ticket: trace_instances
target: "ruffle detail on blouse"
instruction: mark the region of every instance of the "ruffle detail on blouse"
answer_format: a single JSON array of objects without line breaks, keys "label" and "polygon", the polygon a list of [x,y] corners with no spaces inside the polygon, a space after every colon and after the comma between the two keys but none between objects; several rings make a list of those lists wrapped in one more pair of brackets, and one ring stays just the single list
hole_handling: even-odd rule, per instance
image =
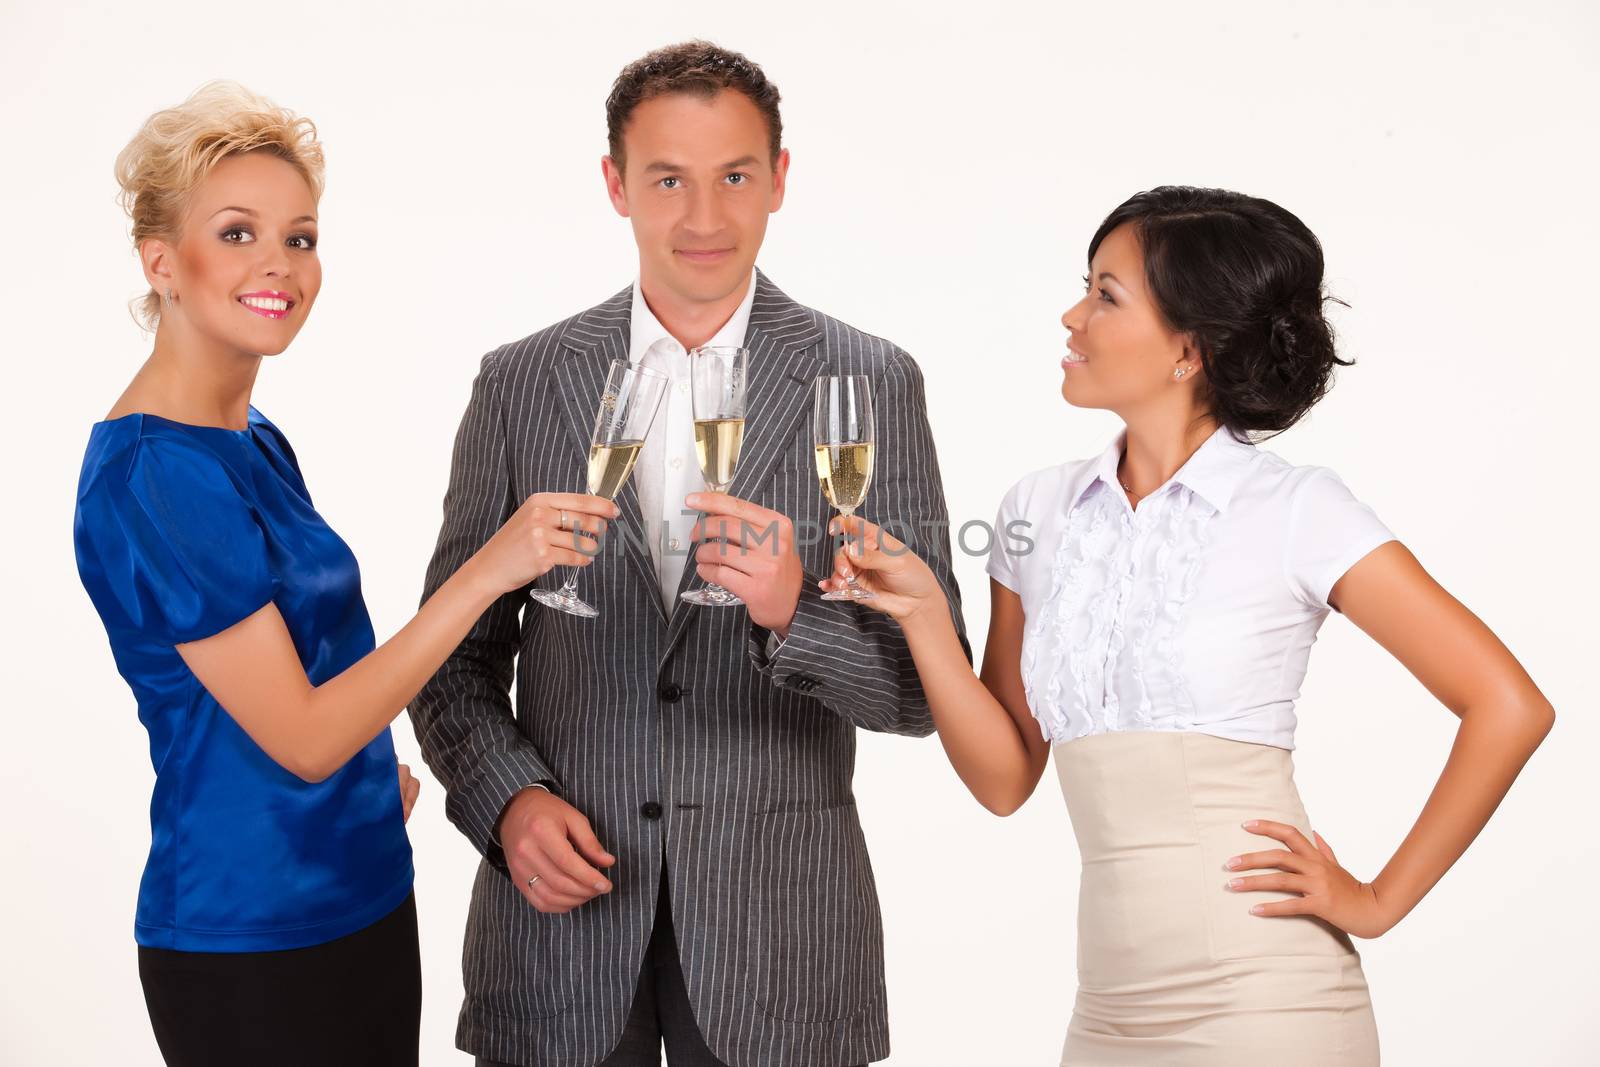
[{"label": "ruffle detail on blouse", "polygon": [[[1198,586],[1216,509],[1184,486],[1174,486],[1165,499],[1146,502],[1157,513],[1154,525],[1142,535],[1122,503],[1102,483],[1085,492],[1069,515],[1052,560],[1049,594],[1025,627],[1020,669],[1028,704],[1045,740],[1056,744],[1099,732],[1123,729],[1156,729],[1193,723],[1193,701],[1181,670],[1181,644],[1186,606]],[[1114,683],[1119,659],[1131,656],[1132,707],[1121,706]],[[1130,573],[1130,562],[1136,549],[1144,561],[1138,575]],[[1152,687],[1162,694],[1159,723]]]},{"label": "ruffle detail on blouse", "polygon": [[[1216,510],[1192,491],[1181,487],[1159,512],[1160,525],[1149,536],[1159,539],[1153,560],[1152,580],[1145,586],[1144,601],[1136,617],[1134,646],[1142,651],[1131,666],[1138,703],[1133,711],[1135,728],[1186,727],[1194,723],[1194,705],[1181,666],[1180,638],[1185,617],[1185,608],[1197,587]],[[1162,672],[1163,714],[1174,722],[1156,723],[1149,676],[1152,671]]]},{"label": "ruffle detail on blouse", "polygon": [[1070,513],[1052,559],[1050,593],[1025,629],[1021,656],[1022,678],[1029,708],[1040,725],[1043,738],[1053,743],[1071,740],[1090,733],[1091,709],[1100,708],[1105,679],[1103,658],[1097,652],[1104,647],[1116,618],[1114,599],[1107,595],[1112,580],[1125,568],[1124,556],[1128,548],[1121,514],[1107,505],[1108,494],[1091,490]]}]

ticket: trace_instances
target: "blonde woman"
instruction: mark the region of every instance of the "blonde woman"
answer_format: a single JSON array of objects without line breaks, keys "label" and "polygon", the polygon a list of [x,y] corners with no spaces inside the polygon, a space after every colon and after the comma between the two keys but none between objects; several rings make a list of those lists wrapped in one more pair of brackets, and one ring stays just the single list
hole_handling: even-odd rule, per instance
[{"label": "blonde woman", "polygon": [[415,1064],[421,996],[411,850],[402,824],[415,788],[398,773],[388,725],[494,600],[558,565],[587,565],[614,506],[597,497],[545,493],[529,498],[391,640],[376,648],[352,552],[316,512],[288,440],[249,400],[263,359],[284,352],[306,320],[320,289],[317,206],[323,179],[323,157],[311,123],[231,84],[216,83],[149,119],[120,155],[116,170],[149,291],[137,309],[154,334],[153,350],[104,420],[92,426],[79,484],[74,534],[79,569],[148,732],[156,780],[151,806],[152,843],[138,898],[135,937],[147,1007],[164,1058],[172,1065]]},{"label": "blonde woman", "polygon": [[[1325,392],[1338,359],[1323,311],[1323,256],[1316,238],[1295,215],[1268,201],[1221,190],[1165,187],[1131,197],[1104,221],[1090,244],[1085,296],[1066,312],[1062,394],[1072,406],[1113,410],[1126,425],[1102,454],[1026,475],[1002,500],[990,562],[992,615],[980,680],[964,658],[941,587],[924,563],[871,523],[845,522],[855,545],[840,554],[831,589],[852,569],[877,597],[861,603],[900,620],[949,758],[974,797],[999,815],[1015,811],[1034,790],[1052,749],[1083,862],[1078,924],[1078,990],[1061,1063],[1091,1065],[1292,1063],[1301,1067],[1363,1067],[1378,1063],[1378,1031],[1359,957],[1350,939],[1383,935],[1417,905],[1477,835],[1554,721],[1550,704],[1494,633],[1445,591],[1329,468],[1293,466],[1252,439],[1293,425]],[[1371,882],[1357,879],[1312,829],[1293,783],[1294,707],[1317,631],[1330,611],[1339,611],[1389,651],[1461,721],[1455,747],[1429,800],[1394,857]]]}]

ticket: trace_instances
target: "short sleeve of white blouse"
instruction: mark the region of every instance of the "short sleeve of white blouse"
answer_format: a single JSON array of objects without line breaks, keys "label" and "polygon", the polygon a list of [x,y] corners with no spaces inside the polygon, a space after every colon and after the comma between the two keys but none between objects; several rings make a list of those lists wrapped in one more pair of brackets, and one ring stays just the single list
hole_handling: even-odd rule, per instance
[{"label": "short sleeve of white blouse", "polygon": [[1330,610],[1328,596],[1334,585],[1360,559],[1394,536],[1370,507],[1356,499],[1337,474],[1327,468],[1309,468],[1293,490],[1285,556],[1285,573],[1296,596],[1313,609]]},{"label": "short sleeve of white blouse", "polygon": [[1026,490],[1029,479],[1025,479],[1008,490],[997,511],[986,570],[991,576],[1013,592],[1020,592],[1019,558],[1029,546],[1027,541],[1018,541],[1018,535],[1025,536],[1029,525],[1021,512],[1019,499]]},{"label": "short sleeve of white blouse", "polygon": [[1317,632],[1330,610],[1328,592],[1355,563],[1395,535],[1328,468],[1296,466],[1219,428],[1172,478],[1133,508],[1115,480],[1125,436],[1121,434],[1100,456],[1035,471],[1008,490],[997,511],[987,572],[1022,599],[1025,619],[1021,672],[1031,709],[1045,738],[1056,743],[1114,730],[1187,730],[1292,749],[1297,699]]}]

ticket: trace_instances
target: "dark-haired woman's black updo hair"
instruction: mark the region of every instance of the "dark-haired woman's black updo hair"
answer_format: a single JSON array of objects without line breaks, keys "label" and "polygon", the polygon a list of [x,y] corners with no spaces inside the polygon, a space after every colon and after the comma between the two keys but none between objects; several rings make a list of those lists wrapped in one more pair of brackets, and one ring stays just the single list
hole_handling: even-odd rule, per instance
[{"label": "dark-haired woman's black updo hair", "polygon": [[1280,433],[1298,421],[1329,390],[1335,365],[1351,365],[1336,355],[1332,331],[1324,315],[1324,258],[1318,239],[1297,216],[1267,200],[1219,189],[1165,186],[1136,194],[1113,211],[1100,226],[1089,245],[1090,261],[1106,236],[1124,223],[1132,223],[1143,254],[1145,276],[1158,308],[1173,330],[1192,335],[1205,369],[1200,400],[1218,421],[1239,436]]}]

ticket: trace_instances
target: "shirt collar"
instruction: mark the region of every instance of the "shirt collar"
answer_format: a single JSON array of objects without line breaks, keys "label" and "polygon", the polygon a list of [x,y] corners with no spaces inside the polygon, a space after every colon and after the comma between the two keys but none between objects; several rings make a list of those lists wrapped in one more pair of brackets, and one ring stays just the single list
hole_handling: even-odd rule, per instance
[{"label": "shirt collar", "polygon": [[[671,335],[652,312],[643,296],[640,283],[636,280],[633,286],[630,325],[629,357],[631,362],[638,362],[649,349],[659,341],[671,339]],[[750,281],[744,298],[728,320],[706,344],[710,346],[744,347],[756,289],[755,272],[752,268]]]},{"label": "shirt collar", "polygon": [[[1257,453],[1256,445],[1238,439],[1224,426],[1220,426],[1165,484],[1179,483],[1203,498],[1219,512],[1225,510]],[[1097,483],[1102,483],[1110,489],[1118,489],[1117,469],[1126,441],[1127,431],[1124,427],[1113,441],[1088,467],[1085,475],[1070,493],[1072,507]],[[1149,495],[1153,497],[1164,489],[1166,485]]]}]

